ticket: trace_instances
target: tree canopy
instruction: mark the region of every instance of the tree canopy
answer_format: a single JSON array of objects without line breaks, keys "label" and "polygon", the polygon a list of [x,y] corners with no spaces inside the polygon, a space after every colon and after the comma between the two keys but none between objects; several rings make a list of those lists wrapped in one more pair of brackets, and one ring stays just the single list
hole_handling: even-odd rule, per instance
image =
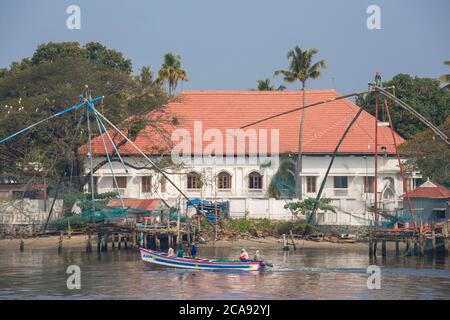
[{"label": "tree canopy", "polygon": [[[418,133],[412,137],[405,143],[401,145],[399,149],[403,156],[407,159],[406,164],[408,171],[420,171],[423,177],[432,179],[445,186],[450,188],[450,149],[440,138],[436,137],[430,129],[428,129]],[[441,130],[448,136],[450,135],[450,115],[440,127]]]},{"label": "tree canopy", "polygon": [[[10,68],[2,71],[0,79],[0,107],[3,111],[0,116],[0,137],[5,137],[31,124],[76,104],[85,84],[88,84],[92,92],[92,96],[101,95],[105,96],[103,104],[96,107],[113,122],[118,124],[131,115],[145,114],[162,106],[168,101],[168,95],[161,87],[155,84],[151,76],[149,81],[147,69],[142,70],[139,76],[131,76],[132,65],[130,60],[124,58],[121,53],[107,48],[98,43],[89,43],[82,47],[75,42],[40,44],[31,58],[26,58],[19,62],[11,64]],[[76,124],[81,115],[81,109],[66,114],[42,125],[5,143],[0,145],[0,172],[4,175],[30,174],[30,163],[39,163],[42,168],[50,171],[45,174],[52,176],[58,175],[63,166],[65,154],[75,133]],[[86,132],[76,142],[70,153],[73,158],[74,176],[82,176],[82,160],[77,155],[78,147],[86,142]],[[128,124],[131,132],[137,132],[148,124],[144,121],[136,121]],[[93,135],[98,134],[93,125]]]},{"label": "tree canopy", "polygon": [[[395,86],[395,95],[413,108],[435,125],[441,125],[450,114],[450,91],[440,87],[440,82],[434,79],[426,78],[412,77],[406,74],[398,74],[389,81],[383,83],[384,87]],[[395,130],[406,139],[412,138],[416,134],[427,128],[419,120],[410,113],[392,103],[388,100],[390,112]],[[368,100],[366,106],[364,97],[361,96],[357,98],[356,103],[372,114],[375,115],[375,95],[371,95]],[[387,121],[384,113],[380,111],[379,116],[381,121]],[[379,103],[382,104],[382,99]]]},{"label": "tree canopy", "polygon": [[189,81],[186,71],[181,67],[181,58],[179,55],[175,55],[171,53],[164,54],[163,60],[164,60],[161,68],[158,73],[158,80],[168,83],[169,94],[171,94],[177,87],[179,81]]}]

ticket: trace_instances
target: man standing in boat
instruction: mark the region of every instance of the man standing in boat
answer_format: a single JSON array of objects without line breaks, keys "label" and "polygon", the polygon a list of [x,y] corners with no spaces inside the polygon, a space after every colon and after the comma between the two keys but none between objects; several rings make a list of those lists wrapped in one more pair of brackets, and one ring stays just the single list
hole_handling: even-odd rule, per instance
[{"label": "man standing in boat", "polygon": [[192,259],[195,259],[197,254],[197,248],[194,242],[191,245],[191,255]]}]

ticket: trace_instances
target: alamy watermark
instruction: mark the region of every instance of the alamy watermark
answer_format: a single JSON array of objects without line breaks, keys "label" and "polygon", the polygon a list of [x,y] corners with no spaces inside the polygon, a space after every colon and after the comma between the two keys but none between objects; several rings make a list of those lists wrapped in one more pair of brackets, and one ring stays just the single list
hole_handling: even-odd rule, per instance
[{"label": "alamy watermark", "polygon": [[380,30],[381,28],[381,10],[379,6],[377,5],[371,5],[367,7],[366,13],[370,15],[369,16],[366,21],[366,25],[369,30]]},{"label": "alamy watermark", "polygon": [[370,275],[367,280],[367,286],[368,290],[381,289],[381,270],[379,266],[375,265],[369,265],[366,272]]},{"label": "alamy watermark", "polygon": [[171,136],[171,140],[174,144],[171,153],[172,160],[175,164],[192,165],[236,165],[253,164],[257,165],[265,164],[276,169],[278,165],[279,149],[279,129],[269,129],[271,130],[261,128],[257,130],[253,128],[245,129],[228,129],[222,130],[215,128],[209,128],[203,131],[203,125],[202,121],[194,121],[193,131],[183,128],[178,128],[173,131]]},{"label": "alamy watermark", "polygon": [[79,6],[77,5],[71,5],[67,7],[66,12],[67,14],[71,14],[67,17],[66,21],[66,25],[69,30],[80,30],[81,28],[81,10]]},{"label": "alamy watermark", "polygon": [[75,289],[80,290],[81,288],[81,270],[79,266],[77,265],[71,265],[67,267],[66,273],[71,275],[67,278],[66,285],[69,290],[73,290]]}]

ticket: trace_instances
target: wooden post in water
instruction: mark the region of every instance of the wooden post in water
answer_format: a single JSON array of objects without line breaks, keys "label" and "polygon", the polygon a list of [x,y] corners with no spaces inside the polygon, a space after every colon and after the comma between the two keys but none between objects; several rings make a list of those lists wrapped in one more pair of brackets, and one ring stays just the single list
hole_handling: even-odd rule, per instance
[{"label": "wooden post in water", "polygon": [[431,248],[433,255],[436,251],[436,236],[434,228],[432,231],[432,242],[431,240],[432,250]]},{"label": "wooden post in water", "polygon": [[97,252],[101,252],[101,233],[97,233]]},{"label": "wooden post in water", "polygon": [[122,240],[122,235],[120,232],[118,235],[118,249],[121,250]]},{"label": "wooden post in water", "polygon": [[158,233],[155,233],[155,245],[157,250],[159,251],[161,250],[160,247],[160,242],[159,238]]},{"label": "wooden post in water", "polygon": [[128,239],[129,235],[127,233],[124,237],[124,247],[126,251],[128,248]]},{"label": "wooden post in water", "polygon": [[60,231],[59,241],[58,246],[58,254],[61,254],[62,250],[63,235],[63,231]]},{"label": "wooden post in water", "polygon": [[386,240],[383,239],[382,242],[382,256],[385,257],[386,257],[387,254],[386,249]]},{"label": "wooden post in water", "polygon": [[414,239],[413,243],[414,249],[413,248],[414,256],[418,256],[419,254],[419,252],[418,239]]},{"label": "wooden post in water", "polygon": [[369,238],[369,257],[372,258],[373,256],[373,242],[371,238]]},{"label": "wooden post in water", "polygon": [[400,245],[399,240],[396,240],[395,242],[395,246],[396,256],[399,256],[400,254]]},{"label": "wooden post in water", "polygon": [[375,240],[373,242],[373,256],[376,257],[377,255],[377,250],[378,242],[379,241]]},{"label": "wooden post in water", "polygon": [[405,254],[407,256],[411,256],[411,240],[409,237],[406,241],[406,245]]},{"label": "wooden post in water", "polygon": [[92,251],[91,235],[91,231],[92,230],[88,229],[88,236],[86,246],[86,253],[91,253]]},{"label": "wooden post in water", "polygon": [[288,242],[287,244],[287,239],[285,234],[283,234],[283,249],[284,251],[288,251],[289,249]]},{"label": "wooden post in water", "polygon": [[290,232],[290,239],[291,239],[294,250],[295,251],[296,251],[296,247],[293,236],[292,230],[288,231]]},{"label": "wooden post in water", "polygon": [[21,250],[23,253],[24,249],[24,241],[22,236],[20,240],[20,246],[19,244],[20,248],[20,252]]},{"label": "wooden post in water", "polygon": [[117,234],[115,233],[113,233],[112,236],[112,242],[111,246],[113,251],[115,250],[115,243]]}]

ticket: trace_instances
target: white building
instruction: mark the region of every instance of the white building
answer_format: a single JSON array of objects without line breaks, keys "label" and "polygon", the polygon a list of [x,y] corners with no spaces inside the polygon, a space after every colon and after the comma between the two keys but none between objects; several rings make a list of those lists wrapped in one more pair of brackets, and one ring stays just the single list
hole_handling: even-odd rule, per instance
[{"label": "white building", "polygon": [[[170,103],[162,110],[150,113],[147,118],[152,123],[141,131],[134,141],[144,152],[156,161],[169,157],[175,161],[174,154],[187,156],[181,160],[183,165],[167,167],[166,172],[175,185],[181,189],[188,197],[209,200],[230,200],[230,216],[237,217],[244,216],[282,220],[292,218],[292,214],[284,206],[290,199],[271,199],[268,188],[279,167],[280,155],[294,157],[297,149],[301,111],[292,113],[253,125],[241,131],[230,131],[266,117],[298,107],[302,101],[299,91],[184,91],[175,101]],[[316,222],[327,225],[368,225],[374,219],[370,210],[374,201],[374,140],[375,119],[364,111],[350,130],[339,151],[324,188],[323,197],[331,198],[338,213],[318,213]],[[303,151],[302,189],[305,197],[315,197],[322,181],[336,145],[359,107],[348,100],[344,99],[306,109],[303,139]],[[112,163],[122,197],[142,199],[163,198],[174,206],[181,194],[148,164],[127,142],[118,149],[127,166],[127,172],[117,158]],[[403,187],[390,128],[379,125],[378,148],[378,194],[382,210],[401,211]],[[95,174],[97,192],[116,191],[109,165],[105,163]],[[306,93],[306,104],[332,99],[339,96],[334,90],[311,90]],[[105,159],[102,139],[98,137],[93,140],[94,166]],[[415,188],[415,177],[408,177],[411,186]],[[399,135],[395,134],[397,145],[404,141]],[[111,154],[112,148],[105,134],[104,138]],[[81,152],[87,153],[87,145],[81,148]],[[185,201],[181,201],[181,206],[185,207]],[[121,141],[117,136],[115,143]]]}]

